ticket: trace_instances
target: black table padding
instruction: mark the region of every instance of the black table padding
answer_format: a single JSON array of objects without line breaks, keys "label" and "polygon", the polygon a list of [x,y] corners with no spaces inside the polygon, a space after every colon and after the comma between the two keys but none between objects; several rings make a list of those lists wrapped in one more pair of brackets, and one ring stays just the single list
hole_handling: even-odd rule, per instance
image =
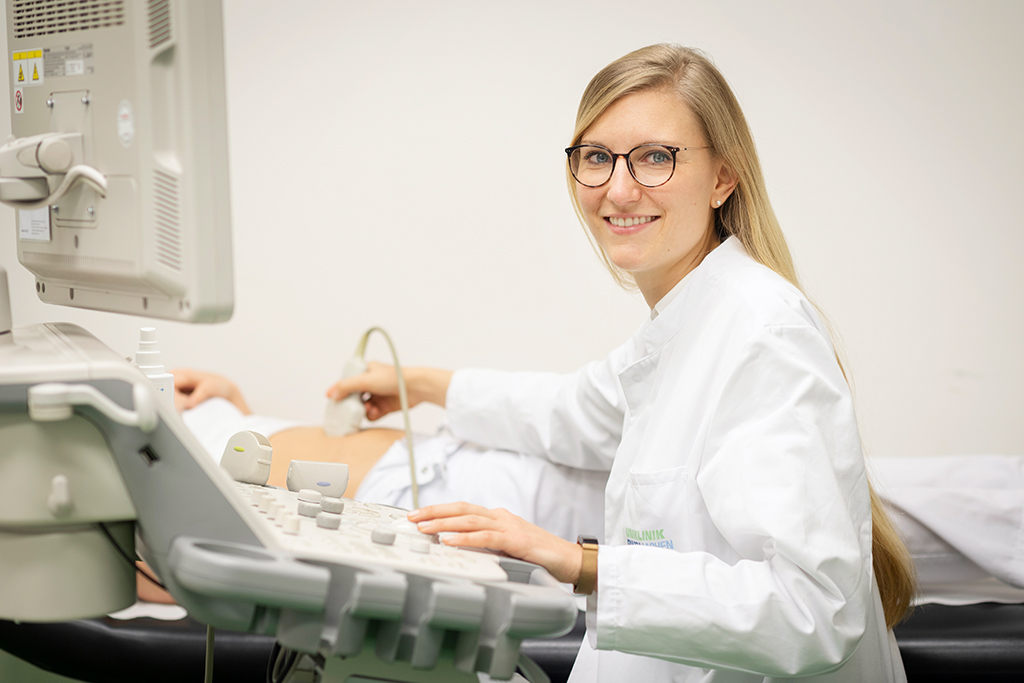
[{"label": "black table padding", "polygon": [[[189,618],[173,622],[145,619],[126,621],[104,618],[53,624],[16,623],[0,620],[0,648],[43,669],[91,683],[135,683],[141,680],[156,683],[202,680],[205,658],[205,626]],[[985,604],[952,607],[939,605],[920,606],[909,619],[895,629],[910,683],[1021,683],[1024,679],[1024,605]],[[216,631],[213,679],[219,683],[263,683],[266,679],[266,668],[274,641],[273,637]],[[573,631],[559,639],[525,641],[521,650],[544,668],[554,683],[565,682],[584,633],[582,613]]]},{"label": "black table padding", "polygon": [[521,647],[521,652],[529,657],[544,669],[550,678],[552,683],[563,683],[567,680],[586,630],[585,621],[585,614],[581,612],[577,617],[577,621],[573,629],[567,635],[553,639],[533,639],[525,640]]},{"label": "black table padding", "polygon": [[946,683],[975,681],[979,683],[1024,683],[1024,604],[1005,604],[983,603],[974,605],[954,606],[931,604],[917,607],[911,617],[895,629],[909,683]]},{"label": "black table padding", "polygon": [[[205,670],[206,626],[190,618],[174,621],[150,619],[117,620],[110,617],[52,624],[20,623],[0,620],[0,648],[44,670],[90,683],[180,683],[189,681],[202,682]],[[263,683],[275,639],[271,637],[217,630],[215,634],[214,661],[214,680],[218,682]]]}]

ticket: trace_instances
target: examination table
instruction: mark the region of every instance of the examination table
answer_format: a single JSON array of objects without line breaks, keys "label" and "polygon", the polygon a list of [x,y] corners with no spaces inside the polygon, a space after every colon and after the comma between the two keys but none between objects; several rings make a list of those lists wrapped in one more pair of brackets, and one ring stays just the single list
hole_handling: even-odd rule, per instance
[{"label": "examination table", "polygon": [[[189,618],[169,622],[146,618],[127,620],[100,618],[53,624],[16,623],[0,620],[0,649],[53,673],[94,683],[135,683],[143,672],[147,683],[201,681],[204,672],[206,627]],[[910,618],[895,629],[910,683],[1019,683],[1024,680],[1024,604],[983,603],[959,606],[931,604],[918,607]],[[267,663],[275,642],[274,637],[216,631],[213,679],[219,682],[260,683],[266,680]],[[582,613],[573,632],[554,640],[526,640],[521,649],[547,672],[553,683],[566,680],[584,631]]]}]

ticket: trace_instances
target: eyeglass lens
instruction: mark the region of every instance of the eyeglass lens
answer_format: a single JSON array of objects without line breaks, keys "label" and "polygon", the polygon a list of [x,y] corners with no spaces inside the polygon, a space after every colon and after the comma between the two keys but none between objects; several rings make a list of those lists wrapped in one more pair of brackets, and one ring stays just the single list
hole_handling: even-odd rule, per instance
[{"label": "eyeglass lens", "polygon": [[[671,150],[661,145],[649,145],[636,148],[629,153],[628,160],[633,177],[641,184],[651,187],[663,184],[669,180],[673,173],[675,165],[675,160]],[[616,157],[606,148],[595,146],[582,146],[572,151],[570,158],[570,168],[577,181],[584,185],[594,187],[602,185],[611,177]]]}]

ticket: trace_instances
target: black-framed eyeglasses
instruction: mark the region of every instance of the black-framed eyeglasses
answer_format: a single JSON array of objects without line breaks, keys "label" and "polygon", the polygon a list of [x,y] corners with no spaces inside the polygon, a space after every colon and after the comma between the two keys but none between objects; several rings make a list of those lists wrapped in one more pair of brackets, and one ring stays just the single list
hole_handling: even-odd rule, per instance
[{"label": "black-framed eyeglasses", "polygon": [[670,180],[675,170],[677,153],[681,151],[707,149],[708,147],[694,147],[682,148],[673,146],[656,144],[639,145],[627,153],[615,153],[605,147],[598,145],[577,145],[565,149],[571,173],[578,183],[590,188],[600,187],[609,181],[613,173],[616,161],[620,157],[625,158],[630,175],[641,185],[651,188],[661,186]]}]

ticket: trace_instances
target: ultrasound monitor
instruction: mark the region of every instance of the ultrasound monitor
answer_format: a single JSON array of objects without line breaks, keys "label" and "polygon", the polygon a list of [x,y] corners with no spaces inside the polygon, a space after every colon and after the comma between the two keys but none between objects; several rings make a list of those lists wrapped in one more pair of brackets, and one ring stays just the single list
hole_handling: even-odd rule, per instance
[{"label": "ultrasound monitor", "polygon": [[6,0],[12,136],[0,150],[0,201],[17,209],[16,229],[18,261],[35,275],[38,298],[48,303],[180,321],[212,323],[231,318],[233,293],[222,15],[219,1],[181,2],[169,0]]}]

